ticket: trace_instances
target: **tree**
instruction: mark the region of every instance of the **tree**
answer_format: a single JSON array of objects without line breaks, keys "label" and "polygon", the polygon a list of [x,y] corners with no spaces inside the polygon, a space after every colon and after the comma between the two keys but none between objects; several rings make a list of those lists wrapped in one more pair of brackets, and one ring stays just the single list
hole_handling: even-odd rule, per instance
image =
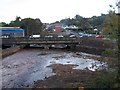
[{"label": "tree", "polygon": [[40,20],[40,19],[24,18],[26,19],[23,19],[21,20],[22,24],[22,28],[26,29],[25,30],[25,34],[28,38],[30,35],[36,34],[40,34],[42,30],[42,25],[43,25],[41,21]]},{"label": "tree", "polygon": [[0,22],[0,27],[8,27],[9,25],[4,22]]},{"label": "tree", "polygon": [[103,27],[102,33],[109,36],[109,38],[114,38],[112,39],[117,38],[118,38],[118,17],[115,12],[115,11],[110,10],[109,13],[106,18],[104,22]]},{"label": "tree", "polygon": [[79,20],[81,20],[83,17],[79,15],[76,15],[74,18],[74,19]]},{"label": "tree", "polygon": [[21,21],[21,17],[18,16],[17,15],[15,20],[10,22],[9,26],[14,27],[21,27],[22,23]]},{"label": "tree", "polygon": [[36,32],[37,33],[41,33],[43,29],[43,24],[39,18],[36,18],[35,20],[35,24],[36,30],[35,28]]}]

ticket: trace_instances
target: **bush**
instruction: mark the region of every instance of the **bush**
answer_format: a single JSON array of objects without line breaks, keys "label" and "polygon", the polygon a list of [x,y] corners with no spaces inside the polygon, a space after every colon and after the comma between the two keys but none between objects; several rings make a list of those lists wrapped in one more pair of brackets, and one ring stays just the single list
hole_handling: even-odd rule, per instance
[{"label": "bush", "polygon": [[99,75],[99,79],[96,80],[94,86],[96,88],[109,88],[109,90],[113,90],[113,88],[117,88],[118,86],[117,87],[118,83],[117,79],[118,73],[116,72],[107,72],[103,73],[100,73]]},{"label": "bush", "polygon": [[109,57],[118,57],[117,54],[118,56],[118,52],[116,50],[110,49],[105,49],[105,51],[103,51],[102,56]]}]

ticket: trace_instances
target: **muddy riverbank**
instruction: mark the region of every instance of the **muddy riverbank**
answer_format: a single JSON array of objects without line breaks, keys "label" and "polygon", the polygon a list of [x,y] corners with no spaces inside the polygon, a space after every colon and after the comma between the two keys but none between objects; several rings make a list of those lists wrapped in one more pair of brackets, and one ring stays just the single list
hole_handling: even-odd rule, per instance
[{"label": "muddy riverbank", "polygon": [[[58,50],[45,50],[36,48],[32,49],[24,49],[5,58],[1,61],[2,63],[2,79],[3,88],[13,88],[31,87],[29,88],[36,87],[34,88],[40,87],[62,87],[62,85],[64,84],[66,86],[63,87],[66,87],[70,85],[71,88],[73,83],[77,84],[74,87],[78,86],[80,84],[80,86],[84,87],[90,79],[90,83],[93,80],[95,80],[91,78],[95,75],[97,76],[95,72],[97,70],[101,70],[106,68],[107,67],[107,63],[99,61],[100,56],[89,54],[84,53],[80,52],[73,52],[65,50],[64,51]],[[70,83],[65,84],[64,81],[65,82],[69,82],[70,80]],[[84,83],[79,83],[78,81],[82,82],[86,82]],[[58,81],[60,82],[57,83],[57,80]],[[48,83],[45,84],[45,81],[46,82]],[[63,84],[61,84],[59,83],[61,83],[63,82]],[[56,81],[56,84],[53,83],[55,83]]]},{"label": "muddy riverbank", "polygon": [[0,54],[0,57],[4,58],[17,52],[25,46],[11,46],[11,47],[4,49],[3,48]]},{"label": "muddy riverbank", "polygon": [[97,73],[96,73],[93,71],[86,69],[87,70],[74,69],[72,68],[76,65],[68,65],[70,64],[66,65],[58,64],[54,64],[48,67],[52,68],[54,73],[56,73],[56,75],[46,78],[44,79],[46,80],[39,80],[36,82],[34,84],[33,88],[83,88],[81,87],[86,88],[91,88],[91,87],[94,83],[94,82],[98,77]]}]

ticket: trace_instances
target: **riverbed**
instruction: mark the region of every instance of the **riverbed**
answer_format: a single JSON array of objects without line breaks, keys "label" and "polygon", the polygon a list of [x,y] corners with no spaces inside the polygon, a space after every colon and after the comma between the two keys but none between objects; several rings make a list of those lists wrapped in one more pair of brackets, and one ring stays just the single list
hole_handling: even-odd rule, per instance
[{"label": "riverbed", "polygon": [[2,62],[2,87],[5,88],[14,88],[29,87],[27,86],[32,87],[36,81],[37,82],[39,80],[45,80],[45,79],[58,74],[56,72],[55,73],[52,67],[54,67],[54,65],[67,65],[72,66],[71,68],[75,70],[88,70],[92,72],[93,72],[99,69],[103,69],[107,67],[107,63],[99,61],[100,56],[90,54],[79,52],[75,52],[63,50],[47,50],[36,48],[37,49],[33,48],[35,49],[23,49],[18,52],[3,59],[0,63]]}]

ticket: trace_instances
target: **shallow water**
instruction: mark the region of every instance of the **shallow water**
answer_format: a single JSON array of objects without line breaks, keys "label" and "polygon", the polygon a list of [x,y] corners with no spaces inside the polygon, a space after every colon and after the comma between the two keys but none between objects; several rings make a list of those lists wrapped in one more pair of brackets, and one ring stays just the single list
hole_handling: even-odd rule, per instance
[{"label": "shallow water", "polygon": [[[88,58],[77,57],[73,56],[77,53],[69,52],[71,53],[63,52],[65,53],[60,54],[62,55],[54,54],[54,58],[53,56],[49,63],[54,64],[65,64],[63,65],[68,64],[76,65],[76,67],[72,69],[83,69],[81,70],[88,69],[94,71],[97,69],[102,69],[106,67],[107,66],[106,63],[98,61],[93,59],[88,59],[90,58],[86,59]],[[80,57],[81,55],[85,57],[86,56],[95,56],[90,54],[83,53],[79,53]],[[96,58],[97,57],[98,57],[100,56],[96,56]]]},{"label": "shallow water", "polygon": [[[84,55],[84,57],[89,56],[94,56],[90,54],[69,52],[65,51],[61,51],[55,50],[57,51],[50,50],[32,49],[25,49],[18,52],[13,55],[9,56],[5,58],[1,61],[0,62],[2,62],[2,81],[3,87],[10,88],[16,87],[15,88],[25,87],[29,85],[30,86],[35,82],[33,81],[42,80],[53,75],[55,75],[50,67],[46,67],[49,66],[52,64],[71,64],[78,65],[72,69],[88,69],[94,71],[99,68],[102,69],[103,66],[106,66],[106,63],[100,62],[96,60],[87,58],[83,58]],[[100,56],[95,56],[98,57]],[[76,55],[77,53],[77,57]]]}]

